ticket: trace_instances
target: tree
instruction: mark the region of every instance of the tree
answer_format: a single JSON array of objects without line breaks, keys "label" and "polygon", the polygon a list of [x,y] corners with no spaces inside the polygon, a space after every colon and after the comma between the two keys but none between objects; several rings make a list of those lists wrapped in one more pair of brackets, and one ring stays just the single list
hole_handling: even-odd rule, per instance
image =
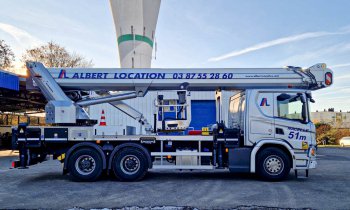
[{"label": "tree", "polygon": [[321,123],[316,123],[315,125],[316,129],[317,143],[318,144],[325,144],[329,139],[329,132],[332,128],[329,124]]},{"label": "tree", "polygon": [[23,62],[30,61],[40,62],[49,67],[92,67],[93,65],[92,60],[88,61],[82,56],[74,52],[72,53],[68,52],[66,48],[59,45],[51,41],[46,44],[36,48],[26,50],[26,51],[22,57]]},{"label": "tree", "polygon": [[346,136],[350,136],[350,130],[348,129],[342,129],[332,128],[332,126],[328,124],[322,123],[316,123],[315,126],[316,126],[317,144],[338,144],[338,142],[341,138]]},{"label": "tree", "polygon": [[336,138],[337,130],[338,129],[331,129],[329,130],[324,133],[322,133],[318,134],[317,140],[317,144],[324,144],[322,145],[331,144],[336,144],[337,136]]},{"label": "tree", "polygon": [[13,66],[12,65],[12,64],[15,58],[14,54],[11,49],[4,41],[5,40],[0,40],[0,68],[3,69],[7,69]]}]

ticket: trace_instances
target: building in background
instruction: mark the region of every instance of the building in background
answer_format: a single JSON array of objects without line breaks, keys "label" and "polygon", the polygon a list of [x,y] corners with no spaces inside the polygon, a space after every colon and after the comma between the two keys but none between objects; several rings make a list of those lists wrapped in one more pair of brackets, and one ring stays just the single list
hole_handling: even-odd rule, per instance
[{"label": "building in background", "polygon": [[[126,131],[130,130],[130,127],[134,127],[137,134],[145,131],[140,126],[140,124],[133,119],[109,104],[105,103],[100,105],[92,106],[90,109],[90,116],[94,119],[100,120],[102,111],[103,109],[105,113],[105,119],[108,130],[109,130],[108,135],[115,134],[121,135],[126,134],[131,134]],[[197,130],[208,125],[216,123],[216,117],[215,92],[191,92],[190,101],[191,99],[191,107],[192,118],[190,127]],[[154,104],[157,96],[157,92],[149,92],[145,97],[126,100],[124,102],[142,113],[149,122],[153,125],[154,114],[156,111]],[[228,115],[229,99],[234,93],[227,91],[222,91],[222,119],[226,122],[228,122]]]},{"label": "building in background", "polygon": [[45,125],[45,117],[38,115],[32,115],[29,113],[38,113],[43,111],[46,101],[41,94],[37,93],[32,93],[26,90],[26,78],[14,74],[4,70],[0,70],[0,148],[11,149],[11,140],[12,126],[16,126],[20,123],[28,123],[31,125]]},{"label": "building in background", "polygon": [[333,109],[335,108],[329,108],[331,109],[321,111],[311,112],[311,120],[315,123],[324,123],[329,124],[333,127],[340,128],[350,128],[350,112],[344,112],[340,111],[338,112]]}]

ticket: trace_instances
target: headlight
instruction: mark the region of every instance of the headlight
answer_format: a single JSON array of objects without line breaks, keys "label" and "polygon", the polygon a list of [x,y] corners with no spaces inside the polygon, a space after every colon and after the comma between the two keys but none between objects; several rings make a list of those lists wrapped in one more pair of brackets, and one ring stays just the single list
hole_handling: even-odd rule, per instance
[{"label": "headlight", "polygon": [[310,149],[310,155],[312,156],[316,156],[316,149],[314,147]]}]

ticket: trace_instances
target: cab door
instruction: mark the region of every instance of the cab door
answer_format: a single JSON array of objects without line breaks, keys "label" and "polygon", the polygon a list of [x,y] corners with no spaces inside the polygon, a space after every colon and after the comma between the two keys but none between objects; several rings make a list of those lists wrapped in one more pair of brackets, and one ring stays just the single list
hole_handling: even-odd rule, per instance
[{"label": "cab door", "polygon": [[247,121],[248,125],[245,127],[249,129],[248,136],[248,141],[245,141],[246,146],[251,145],[261,140],[266,139],[273,139],[275,134],[274,133],[274,102],[273,104],[274,96],[272,92],[254,90],[250,90],[252,91],[247,91],[247,95],[249,109],[247,109],[248,116]]},{"label": "cab door", "polygon": [[299,149],[306,149],[308,145],[304,142],[311,143],[312,138],[310,129],[312,124],[308,118],[308,105],[305,94],[301,92],[280,92],[278,93],[274,93],[274,109],[275,123],[274,127],[275,134],[275,138],[286,141],[294,148]]}]

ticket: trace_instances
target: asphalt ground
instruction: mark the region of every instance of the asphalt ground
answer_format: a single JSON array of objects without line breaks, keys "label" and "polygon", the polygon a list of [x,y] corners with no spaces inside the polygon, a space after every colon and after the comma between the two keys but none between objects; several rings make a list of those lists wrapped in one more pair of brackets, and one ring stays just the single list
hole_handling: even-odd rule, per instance
[{"label": "asphalt ground", "polygon": [[296,179],[292,170],[288,180],[281,182],[267,182],[261,181],[251,174],[231,174],[225,171],[212,172],[204,171],[150,171],[143,181],[130,183],[119,182],[110,177],[104,177],[99,181],[91,183],[80,183],[71,181],[68,175],[62,176],[62,165],[57,161],[49,161],[33,166],[29,169],[9,169],[12,160],[16,158],[17,153],[9,151],[0,151],[0,209],[20,209],[27,208],[33,209],[42,208],[67,209],[78,207],[87,209],[96,208],[112,208],[133,207],[130,209],[141,209],[138,207],[156,207],[161,209],[166,206],[171,209],[182,209],[177,207],[184,207],[204,209],[232,209],[236,208],[240,209],[281,208],[343,209],[350,209],[350,148],[319,148],[318,155],[318,168],[310,172],[310,177],[306,179]]}]

